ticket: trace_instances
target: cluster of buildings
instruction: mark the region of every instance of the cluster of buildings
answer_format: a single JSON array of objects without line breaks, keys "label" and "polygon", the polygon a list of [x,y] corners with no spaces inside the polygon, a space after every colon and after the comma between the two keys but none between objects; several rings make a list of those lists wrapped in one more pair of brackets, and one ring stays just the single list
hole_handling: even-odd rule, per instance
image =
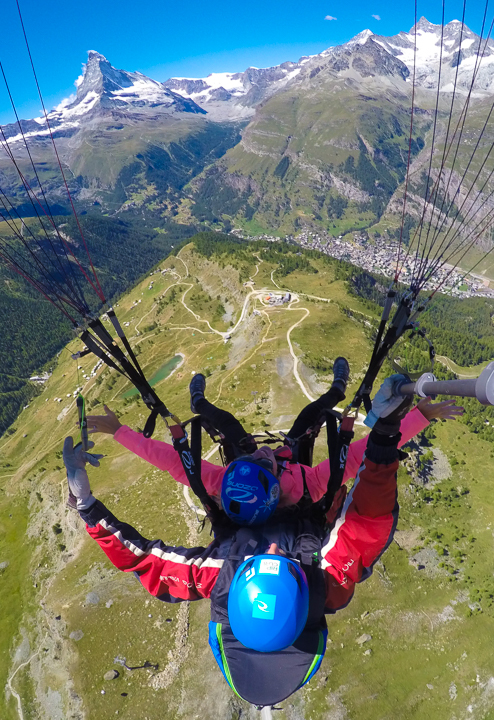
[{"label": "cluster of buildings", "polygon": [[279,242],[281,238],[279,236],[275,236],[264,234],[253,236],[250,235],[241,229],[234,229],[229,233],[241,239],[254,240],[263,240],[269,242]]},{"label": "cluster of buildings", "polygon": [[[232,233],[241,238],[252,240],[264,240],[269,242],[286,241],[294,241],[304,248],[317,250],[334,258],[346,261],[372,273],[376,273],[389,277],[394,277],[397,266],[399,244],[397,240],[380,236],[371,241],[366,231],[355,232],[352,242],[342,236],[334,237],[323,231],[313,231],[305,230],[296,236],[289,235],[284,238],[264,234],[253,237],[236,228]],[[453,269],[451,265],[445,264],[441,269],[435,270],[431,281],[425,284],[424,290],[433,290],[440,286],[440,292],[464,298],[469,297],[494,297],[494,291],[490,288],[488,279],[473,273],[465,273],[458,269]],[[415,253],[410,253],[407,257],[407,249],[402,245],[400,265],[400,281],[406,284],[413,278],[415,269]]]},{"label": "cluster of buildings", "polygon": [[[370,240],[366,232],[359,232],[354,234],[353,241],[343,240],[342,236],[336,238],[321,232],[304,231],[293,239],[303,247],[317,250],[337,259],[344,260],[368,271],[391,277],[395,275],[399,259],[400,281],[406,284],[413,278],[416,268],[415,252],[407,255],[407,248],[402,246],[400,260],[398,257],[399,245],[398,241],[382,237],[378,242]],[[431,281],[425,284],[424,290],[435,290],[439,285],[441,292],[461,297],[483,296],[494,297],[494,290],[490,289],[488,280],[476,275],[465,275],[460,269],[453,269],[451,265],[446,264],[441,268],[434,271]]]},{"label": "cluster of buildings", "polygon": [[47,381],[50,377],[50,373],[46,372],[44,374],[31,376],[29,379],[32,382],[43,384],[47,382]]},{"label": "cluster of buildings", "polygon": [[282,295],[270,293],[263,300],[272,306],[282,305],[291,302],[291,293],[287,292]]}]

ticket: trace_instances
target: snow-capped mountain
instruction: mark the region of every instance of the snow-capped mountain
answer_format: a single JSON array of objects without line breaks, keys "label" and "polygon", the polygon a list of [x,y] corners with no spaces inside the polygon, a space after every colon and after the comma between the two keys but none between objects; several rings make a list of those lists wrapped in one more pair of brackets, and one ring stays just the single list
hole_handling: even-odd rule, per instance
[{"label": "snow-capped mountain", "polygon": [[[436,91],[440,72],[440,91],[451,92],[456,79],[457,93],[469,90],[473,72],[477,68],[473,97],[494,94],[494,41],[480,38],[456,19],[444,26],[441,43],[441,25],[434,25],[422,17],[415,28],[390,37],[374,34],[367,28],[345,44],[329,48],[317,55],[301,57],[297,62],[288,61],[276,66],[265,68],[248,67],[243,73],[213,73],[203,78],[173,77],[161,83],[140,73],[116,69],[98,52],[90,51],[83,73],[76,82],[77,94],[65,100],[49,114],[50,125],[60,134],[71,134],[95,117],[137,112],[167,114],[208,114],[211,120],[250,119],[261,102],[289,85],[307,82],[322,69],[343,76],[362,71],[364,75],[394,75],[410,82],[415,63],[415,82],[419,86]],[[21,122],[24,132],[32,135],[48,135],[44,117]],[[21,138],[17,124],[4,127],[5,135],[13,141]]]},{"label": "snow-capped mountain", "polygon": [[200,113],[205,112],[192,101],[183,98],[157,81],[153,80],[138,72],[130,72],[115,69],[104,56],[94,51],[89,51],[88,60],[83,74],[78,82],[76,98],[72,102],[66,101],[58,110],[65,118],[86,113],[97,106],[109,109],[150,107],[155,108],[165,108],[172,111]]},{"label": "snow-capped mountain", "polygon": [[456,87],[460,92],[470,89],[473,72],[477,65],[474,93],[478,95],[492,94],[494,90],[494,41],[482,39],[456,19],[445,25],[441,40],[441,25],[434,25],[423,18],[407,33],[403,32],[391,37],[374,35],[368,31],[368,36],[401,61],[413,72],[416,36],[416,83],[423,87],[436,90],[441,68],[440,88],[441,92],[452,92],[456,78]]},{"label": "snow-capped mountain", "polygon": [[[206,114],[205,110],[198,106],[192,99],[184,98],[158,81],[153,80],[138,72],[129,72],[114,68],[104,56],[94,51],[89,51],[88,60],[81,75],[76,82],[77,90],[76,94],[66,99],[48,114],[51,129],[56,131],[58,135],[75,133],[78,128],[96,119],[107,116],[116,117],[137,112],[173,115],[181,113]],[[49,135],[44,116],[30,121],[21,121],[23,130],[27,137]],[[5,135],[11,143],[22,139],[18,125],[13,123],[4,128]]]},{"label": "snow-capped mountain", "polygon": [[[377,187],[370,171],[358,181],[360,153],[368,153],[374,163],[389,164],[395,175],[383,170],[382,183],[390,188],[402,170],[401,160],[409,149],[406,143],[397,152],[398,141],[387,145],[386,136],[404,138],[409,116],[412,76],[419,87],[423,126],[417,120],[416,156],[423,145],[437,84],[448,101],[456,78],[457,95],[466,93],[477,67],[472,104],[494,93],[494,41],[486,42],[456,20],[442,27],[422,18],[413,29],[388,38],[365,29],[347,43],[270,68],[251,68],[239,73],[214,73],[203,78],[172,78],[162,83],[140,73],[115,69],[103,55],[91,50],[82,75],[76,82],[76,93],[50,112],[49,119],[62,160],[71,170],[78,200],[106,202],[108,208],[135,207],[157,195],[152,208],[176,217],[183,187],[210,165],[203,199],[199,199],[194,217],[207,216],[212,194],[222,197],[221,189],[233,181],[232,192],[252,193],[252,204],[246,212],[259,205],[264,179],[256,176],[257,157],[273,163],[271,178],[301,178],[305,188],[314,181],[354,202],[367,202]],[[44,117],[20,123],[38,158],[49,167],[52,160],[49,133]],[[13,195],[19,191],[19,181],[6,158],[0,161],[0,179]],[[267,206],[277,207],[266,226],[280,221],[286,197],[266,189]],[[21,158],[26,154],[17,122],[2,129]],[[293,112],[294,102],[302,109],[307,125]],[[63,193],[54,175],[52,193]],[[441,104],[442,113],[449,113],[449,101]],[[190,220],[189,209],[183,209],[185,219]],[[230,161],[235,171],[225,170]],[[219,205],[215,215],[223,215]],[[272,132],[277,123],[280,132]]]},{"label": "snow-capped mountain", "polygon": [[227,103],[231,106],[236,108],[234,112],[226,114],[239,117],[252,115],[259,102],[281,89],[299,74],[303,65],[309,58],[303,58],[297,63],[288,61],[276,66],[268,68],[262,68],[250,67],[243,72],[233,73],[213,73],[201,79],[175,77],[167,80],[163,83],[166,87],[178,92],[183,96],[192,100],[202,107],[206,108],[216,117],[221,118],[221,105]]},{"label": "snow-capped mountain", "polygon": [[[278,66],[262,69],[252,67],[243,72],[235,73],[214,73],[204,78],[171,78],[163,83],[168,87],[193,100],[215,117],[239,117],[252,115],[258,103],[292,83],[297,84],[307,79],[323,64],[331,70],[342,73],[359,67],[364,45],[368,55],[373,55],[376,68],[386,74],[401,74],[404,80],[412,75],[415,61],[415,83],[422,87],[436,90],[441,66],[441,92],[452,92],[456,77],[457,91],[461,93],[469,90],[474,70],[477,64],[474,96],[494,94],[494,41],[482,39],[456,19],[445,25],[441,41],[441,25],[434,25],[422,17],[415,28],[391,37],[376,35],[368,28],[343,45],[329,48],[318,55],[300,58],[297,62],[286,62]],[[352,54],[357,56],[350,65],[346,60]],[[376,45],[386,52],[379,56]],[[399,64],[392,64],[393,58]]]}]

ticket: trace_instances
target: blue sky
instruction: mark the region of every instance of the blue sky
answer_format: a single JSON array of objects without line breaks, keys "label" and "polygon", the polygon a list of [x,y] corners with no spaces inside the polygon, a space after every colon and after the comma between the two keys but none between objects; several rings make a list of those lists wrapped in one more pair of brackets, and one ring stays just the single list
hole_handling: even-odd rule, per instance
[{"label": "blue sky", "polygon": [[[230,0],[215,0],[211,3],[188,0],[173,3],[168,0],[110,0],[85,0],[83,4],[69,0],[50,0],[49,4],[35,0],[19,0],[46,107],[50,108],[75,91],[73,86],[90,49],[98,50],[116,67],[131,71],[138,70],[155,79],[163,81],[171,76],[203,77],[211,72],[240,71],[251,65],[265,67],[319,52],[330,46],[342,43],[368,27],[377,34],[392,35],[402,30],[409,30],[414,20],[414,0],[393,3],[383,0],[325,1],[261,0],[233,4]],[[20,117],[29,118],[39,114],[40,107],[17,13],[16,0],[2,0],[0,16],[3,31],[0,46],[0,56]],[[440,23],[442,3],[437,0],[419,0],[418,17],[425,15],[430,22]],[[480,32],[484,0],[469,0],[472,8],[467,7],[466,22],[473,31]],[[3,80],[0,76],[0,123],[10,122],[13,118]],[[461,18],[463,2],[454,0],[446,4],[446,22]]]}]

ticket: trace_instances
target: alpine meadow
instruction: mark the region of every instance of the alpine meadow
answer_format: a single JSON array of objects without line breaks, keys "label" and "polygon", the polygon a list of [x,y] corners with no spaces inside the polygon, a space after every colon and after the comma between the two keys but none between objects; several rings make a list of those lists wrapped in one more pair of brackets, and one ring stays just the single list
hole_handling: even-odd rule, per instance
[{"label": "alpine meadow", "polygon": [[[467,9],[450,22],[444,3],[430,12],[438,25],[415,13],[412,29],[388,36],[364,29],[347,42],[266,68],[160,80],[113,66],[109,53],[90,50],[73,93],[50,110],[43,90],[44,62],[28,2],[9,1],[19,30],[19,65],[13,74],[0,53],[0,84],[11,121],[0,126],[0,670],[1,720],[232,720],[276,717],[282,720],[482,720],[494,717],[494,674],[491,648],[494,635],[494,232],[494,20],[487,2],[470,30]],[[40,116],[22,119],[15,101],[23,72],[38,93]],[[170,10],[170,25],[179,36],[183,28]]]}]

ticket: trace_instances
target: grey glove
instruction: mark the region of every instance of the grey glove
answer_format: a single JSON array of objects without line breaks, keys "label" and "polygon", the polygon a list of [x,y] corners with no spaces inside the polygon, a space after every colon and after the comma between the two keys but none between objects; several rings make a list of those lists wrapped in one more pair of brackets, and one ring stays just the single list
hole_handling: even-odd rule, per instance
[{"label": "grey glove", "polygon": [[407,376],[400,374],[396,374],[389,377],[385,380],[376,394],[372,403],[372,408],[365,419],[364,424],[371,428],[379,434],[391,436],[397,434],[400,430],[401,421],[407,413],[413,401],[413,396],[402,396],[399,391],[401,386],[410,382]]},{"label": "grey glove", "polygon": [[[99,460],[105,456],[89,453],[84,451],[80,443],[74,447],[72,437],[67,437],[64,442],[63,453],[63,461],[66,468],[70,493],[76,500],[76,506],[78,510],[87,510],[95,502],[95,498],[92,496],[88,476],[85,467],[86,463],[90,463],[93,467],[99,467]],[[94,447],[94,442],[89,442],[88,447],[90,448]]]}]

